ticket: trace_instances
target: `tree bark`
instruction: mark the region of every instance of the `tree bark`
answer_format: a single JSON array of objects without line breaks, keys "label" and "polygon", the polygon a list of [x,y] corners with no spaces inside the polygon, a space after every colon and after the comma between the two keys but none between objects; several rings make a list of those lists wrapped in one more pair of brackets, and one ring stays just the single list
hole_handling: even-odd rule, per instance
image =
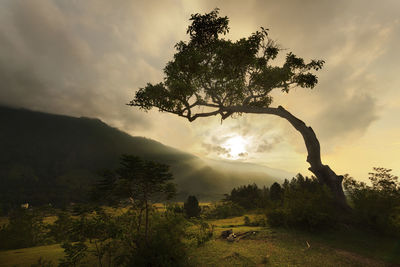
[{"label": "tree bark", "polygon": [[269,107],[265,108],[263,107],[241,106],[236,106],[234,107],[224,108],[228,112],[248,113],[261,114],[272,114],[284,118],[302,135],[308,152],[307,161],[310,165],[309,169],[317,178],[321,183],[326,184],[331,191],[334,197],[335,203],[338,207],[345,210],[349,210],[343,190],[342,185],[343,175],[337,175],[329,166],[322,163],[320,149],[320,144],[312,128],[307,126],[304,122],[293,115],[281,106],[274,108]]}]

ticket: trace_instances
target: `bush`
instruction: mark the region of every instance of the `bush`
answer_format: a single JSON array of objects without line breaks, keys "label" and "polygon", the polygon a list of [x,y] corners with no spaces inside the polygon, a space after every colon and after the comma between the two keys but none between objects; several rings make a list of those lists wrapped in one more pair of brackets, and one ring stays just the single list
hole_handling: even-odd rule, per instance
[{"label": "bush", "polygon": [[183,206],[175,203],[167,203],[166,209],[168,212],[182,214],[184,213],[184,209]]},{"label": "bush", "polygon": [[181,215],[169,212],[162,214],[153,214],[151,219],[152,223],[151,232],[146,243],[143,239],[141,242],[137,242],[135,248],[129,251],[125,263],[121,266],[166,266],[164,267],[173,266],[187,266],[187,258],[186,247],[182,239],[184,237],[186,228],[186,222]]},{"label": "bush", "polygon": [[365,226],[371,229],[387,234],[400,236],[400,184],[397,177],[392,175],[390,169],[380,168],[373,168],[375,172],[370,173],[370,179],[372,186],[369,186],[362,182],[358,182],[347,175],[344,180],[344,185],[353,206],[355,221],[358,225]]},{"label": "bush", "polygon": [[28,209],[17,209],[10,213],[9,220],[8,224],[0,228],[0,240],[3,240],[0,243],[0,249],[13,249],[29,247],[45,244],[47,240],[46,238],[47,230],[43,222],[43,214],[36,210]]},{"label": "bush", "polygon": [[321,184],[316,178],[312,177],[313,178],[304,177],[300,174],[299,174],[289,182],[287,181],[283,184],[282,189],[283,201],[274,203],[277,204],[267,211],[267,221],[272,226],[290,226],[307,229],[308,230],[313,230],[331,225],[335,221],[333,199],[329,190],[326,186]]},{"label": "bush", "polygon": [[249,226],[251,222],[250,218],[248,216],[244,216],[244,224],[245,226]]},{"label": "bush", "polygon": [[188,196],[188,198],[186,202],[184,204],[184,209],[185,213],[188,218],[194,217],[198,217],[200,216],[201,208],[199,207],[199,203],[196,197],[194,196]]},{"label": "bush", "polygon": [[257,215],[252,221],[248,216],[244,216],[244,225],[247,226],[266,226],[267,222],[266,224],[265,216],[263,216]]},{"label": "bush", "polygon": [[207,218],[214,219],[222,219],[230,217],[241,216],[243,215],[245,211],[242,207],[237,204],[230,202],[223,202],[222,204],[218,204],[211,208],[205,215]]},{"label": "bush", "polygon": [[61,245],[62,248],[64,248],[64,252],[65,254],[64,258],[60,259],[59,262],[59,267],[64,267],[77,266],[77,264],[81,263],[86,257],[86,253],[88,249],[87,245],[85,243],[81,242],[74,243],[66,242]]},{"label": "bush", "polygon": [[57,216],[57,220],[52,224],[49,226],[50,232],[49,230],[49,234],[56,242],[60,243],[67,240],[74,241],[78,241],[79,237],[72,235],[72,231],[74,223],[76,220],[71,218],[71,216],[66,212],[59,212]]},{"label": "bush", "polygon": [[194,240],[197,246],[201,246],[212,238],[214,233],[214,226],[210,226],[207,222],[202,219],[196,219],[190,221],[194,224],[193,225],[188,233],[188,238]]}]

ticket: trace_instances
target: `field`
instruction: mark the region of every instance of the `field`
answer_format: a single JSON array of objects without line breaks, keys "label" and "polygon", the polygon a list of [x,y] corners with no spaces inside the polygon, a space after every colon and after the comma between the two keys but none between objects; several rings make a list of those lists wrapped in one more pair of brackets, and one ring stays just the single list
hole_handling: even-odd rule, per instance
[{"label": "field", "polygon": [[229,228],[238,233],[254,230],[258,232],[248,238],[230,243],[224,240],[217,238],[192,251],[193,262],[197,266],[388,266],[389,262],[395,266],[400,263],[400,241],[385,239],[363,233],[339,233],[335,232],[322,234],[314,234],[284,229],[272,229],[268,227],[249,227],[241,226],[244,217],[231,218],[233,219],[213,221],[217,226],[217,233]]},{"label": "field", "polygon": [[[193,266],[395,266],[400,265],[400,240],[379,237],[372,234],[352,232],[343,232],[311,233],[281,229],[273,229],[269,227],[249,227],[243,225],[244,216],[226,219],[208,221],[214,226],[214,238],[200,247],[192,247],[189,252],[190,256],[190,261]],[[28,266],[37,262],[40,257],[57,264],[59,258],[63,257],[63,251],[59,244],[14,250],[0,251],[0,267],[13,266]],[[250,235],[233,242],[229,242],[219,237],[221,232],[231,228],[235,233],[252,232]],[[96,266],[94,259],[88,259],[89,263],[93,260],[93,264],[88,266]],[[252,220],[255,215],[248,215]]]}]

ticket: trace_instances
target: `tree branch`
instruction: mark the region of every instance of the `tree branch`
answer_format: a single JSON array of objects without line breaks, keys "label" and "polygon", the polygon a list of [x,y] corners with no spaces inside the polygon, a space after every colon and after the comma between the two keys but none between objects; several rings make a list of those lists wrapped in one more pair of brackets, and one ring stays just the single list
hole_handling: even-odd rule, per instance
[{"label": "tree branch", "polygon": [[288,111],[281,106],[276,107],[278,108],[270,107],[265,107],[243,106],[224,107],[222,110],[223,111],[234,113],[266,114],[270,114],[278,116],[286,119],[295,129],[301,133],[305,142],[308,153],[307,162],[309,162],[311,166],[315,168],[322,167],[320,152],[320,145],[315,133],[312,128],[307,126],[304,122],[293,115]]},{"label": "tree branch", "polygon": [[191,122],[200,117],[205,117],[214,116],[222,113],[221,109],[219,109],[211,112],[202,113],[198,113],[190,117],[187,117],[190,122]]}]

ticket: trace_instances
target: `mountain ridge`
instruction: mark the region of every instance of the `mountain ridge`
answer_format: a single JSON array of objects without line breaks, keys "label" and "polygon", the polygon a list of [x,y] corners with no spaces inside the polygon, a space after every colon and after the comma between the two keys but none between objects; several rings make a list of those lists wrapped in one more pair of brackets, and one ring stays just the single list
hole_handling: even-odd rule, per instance
[{"label": "mountain ridge", "polygon": [[255,182],[260,185],[269,185],[284,177],[273,177],[258,170],[253,171],[247,170],[240,173],[240,166],[233,172],[228,170],[217,162],[210,164],[210,160],[204,160],[192,154],[165,145],[157,141],[144,137],[132,136],[96,118],[74,117],[30,110],[26,109],[0,106],[0,146],[3,152],[0,156],[0,199],[1,206],[15,205],[26,202],[41,204],[46,203],[52,203],[63,204],[87,200],[87,190],[98,179],[97,172],[102,169],[115,169],[119,163],[119,157],[123,154],[131,154],[170,165],[178,188],[178,198],[183,199],[189,194],[196,195],[203,201],[221,198],[224,193],[228,193],[234,186]]}]

